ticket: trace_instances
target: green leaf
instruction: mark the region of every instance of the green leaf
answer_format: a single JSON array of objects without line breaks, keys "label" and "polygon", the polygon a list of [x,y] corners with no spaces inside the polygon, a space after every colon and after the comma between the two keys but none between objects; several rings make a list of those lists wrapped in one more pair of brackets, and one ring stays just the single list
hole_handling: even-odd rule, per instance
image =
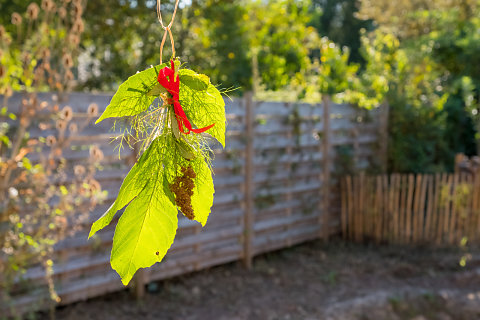
[{"label": "green leaf", "polygon": [[[168,185],[172,184],[177,176],[181,175],[181,167],[192,167],[197,175],[194,181],[195,186],[193,190],[193,194],[191,198],[192,207],[194,212],[194,220],[205,226],[213,204],[214,194],[214,187],[211,169],[203,156],[199,156],[189,160],[184,158],[180,152],[174,154],[174,157],[169,157],[165,159],[165,175]],[[176,147],[178,142],[173,135],[169,135],[165,141],[167,148]]]},{"label": "green leaf", "polygon": [[178,210],[164,191],[164,160],[171,157],[176,152],[165,148],[165,134],[156,139],[142,156],[143,160],[139,162],[138,173],[133,176],[131,181],[144,181],[140,183],[133,182],[132,190],[134,195],[128,194],[128,190],[124,189],[125,196],[118,208],[126,202],[131,199],[125,211],[122,215],[116,227],[113,243],[111,258],[111,266],[121,276],[123,284],[127,285],[138,268],[145,268],[161,261],[173,242],[178,224],[177,218]]},{"label": "green leaf", "polygon": [[156,149],[159,142],[156,139],[152,144],[142,155],[136,164],[132,168],[125,178],[122,184],[117,197],[115,201],[105,213],[96,221],[92,225],[88,238],[92,237],[95,233],[110,224],[116,212],[124,207],[134,199],[142,190],[147,182],[144,178],[145,172],[148,172],[154,158],[149,156],[152,150]]},{"label": "green leaf", "polygon": [[208,87],[210,85],[210,81],[209,77],[203,74],[198,74],[195,72],[191,70],[187,69],[182,69],[178,71],[180,82],[187,86],[191,89],[199,91],[205,91]]},{"label": "green leaf", "polygon": [[216,87],[211,84],[209,84],[206,91],[197,91],[180,82],[180,91],[179,96],[180,102],[185,112],[187,117],[196,127],[200,128],[208,126],[215,122],[214,126],[206,132],[216,139],[225,147],[225,130],[226,132],[225,103],[223,97]]},{"label": "green leaf", "polygon": [[195,220],[199,222],[204,227],[210,214],[214,198],[214,187],[211,170],[205,160],[197,156],[196,161],[196,175],[194,193],[192,197],[192,206],[194,210],[195,216]]},{"label": "green leaf", "polygon": [[96,124],[107,118],[133,116],[138,114],[148,109],[151,104],[155,100],[155,96],[147,94],[158,84],[157,78],[160,70],[167,65],[165,64],[147,69],[130,77],[123,83],[122,83],[104,112],[96,122]]},{"label": "green leaf", "polygon": [[172,244],[174,240],[178,224],[177,209],[163,192],[162,188],[163,182],[162,170],[158,170],[156,176],[146,186],[142,191],[129,205],[117,224],[114,237],[111,258],[111,263],[112,267],[121,276],[123,285],[127,285],[132,278],[135,272],[140,268],[144,268],[149,267],[156,263],[161,261]]},{"label": "green leaf", "polygon": [[24,157],[23,159],[22,157],[22,161],[21,159],[24,168],[29,171],[32,170],[33,167],[31,162],[29,158]]},{"label": "green leaf", "polygon": [[61,185],[63,186],[60,186],[60,190],[61,194],[65,196],[66,195],[68,194],[68,190],[65,186]]}]

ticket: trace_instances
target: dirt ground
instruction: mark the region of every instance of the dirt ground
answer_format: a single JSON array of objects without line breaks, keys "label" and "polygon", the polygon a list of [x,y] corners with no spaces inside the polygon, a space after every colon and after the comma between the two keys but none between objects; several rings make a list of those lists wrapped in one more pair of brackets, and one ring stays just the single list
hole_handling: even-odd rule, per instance
[{"label": "dirt ground", "polygon": [[[238,262],[148,285],[148,295],[141,301],[136,301],[127,290],[57,309],[56,319],[81,320],[166,319],[280,319],[397,320],[401,319],[416,320],[434,319],[443,320],[469,320],[480,319],[480,252],[472,253],[472,258],[463,268],[458,264],[465,252],[452,250],[413,249],[386,247],[375,247],[347,244],[336,241],[327,245],[315,241],[306,244],[256,257],[252,270],[245,270]],[[39,318],[48,319],[46,313]]]}]

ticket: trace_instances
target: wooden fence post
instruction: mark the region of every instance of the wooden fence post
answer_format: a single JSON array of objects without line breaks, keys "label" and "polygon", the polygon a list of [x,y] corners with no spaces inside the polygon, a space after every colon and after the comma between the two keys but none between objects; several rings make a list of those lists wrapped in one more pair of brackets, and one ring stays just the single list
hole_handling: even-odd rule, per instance
[{"label": "wooden fence post", "polygon": [[340,180],[341,205],[341,222],[342,236],[343,240],[347,240],[348,236],[347,231],[347,227],[351,227],[352,226],[348,226],[348,212],[347,191],[347,178],[345,177],[341,177]]},{"label": "wooden fence post", "polygon": [[254,198],[254,183],[253,179],[254,173],[254,115],[253,96],[252,92],[246,93],[244,98],[245,108],[246,145],[245,152],[245,178],[244,199],[245,203],[244,222],[244,245],[243,260],[244,266],[248,269],[250,269],[252,265],[253,251],[253,220]]},{"label": "wooden fence post", "polygon": [[379,128],[379,140],[380,146],[379,151],[381,159],[381,163],[380,164],[382,173],[387,173],[388,167],[388,135],[389,113],[389,105],[386,100],[380,107],[380,115],[379,119],[380,123]]},{"label": "wooden fence post", "polygon": [[358,172],[359,166],[360,147],[359,140],[359,129],[357,128],[357,124],[355,124],[355,127],[349,132],[351,132],[353,149],[353,160],[354,172]]},{"label": "wooden fence post", "polygon": [[[294,134],[292,129],[287,130],[287,139],[288,143],[284,153],[288,156],[288,159],[291,159],[293,154],[293,150],[291,142],[293,138]],[[291,177],[289,177],[285,185],[287,189],[287,194],[286,192],[285,198],[288,203],[292,203],[291,202],[293,198],[292,191],[292,186],[293,186]],[[286,234],[289,234],[285,240],[285,247],[292,247],[292,239],[290,229],[291,231],[291,226],[289,223],[284,229]],[[289,219],[292,215],[292,207],[288,206],[286,209],[286,215]],[[292,162],[290,161],[286,164],[288,172],[292,173]],[[293,105],[288,104],[289,109]]]},{"label": "wooden fence post", "polygon": [[323,108],[323,125],[322,154],[323,170],[322,193],[322,210],[320,218],[322,227],[321,228],[321,236],[323,240],[327,242],[329,237],[330,230],[329,230],[330,188],[330,154],[329,156],[330,148],[330,98],[327,94],[322,96]]}]

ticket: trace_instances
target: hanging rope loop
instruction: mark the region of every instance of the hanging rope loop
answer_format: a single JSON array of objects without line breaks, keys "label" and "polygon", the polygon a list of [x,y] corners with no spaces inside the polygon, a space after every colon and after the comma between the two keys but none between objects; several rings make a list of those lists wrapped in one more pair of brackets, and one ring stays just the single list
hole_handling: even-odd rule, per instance
[{"label": "hanging rope loop", "polygon": [[167,26],[165,26],[162,18],[161,9],[161,0],[157,0],[157,13],[158,19],[164,32],[161,43],[160,48],[160,64],[162,64],[163,56],[163,48],[166,41],[167,35],[167,33],[170,39],[172,50],[172,56],[175,57],[175,49],[173,36],[171,30],[177,11],[179,2],[179,0],[176,0],[174,9],[171,20]]}]

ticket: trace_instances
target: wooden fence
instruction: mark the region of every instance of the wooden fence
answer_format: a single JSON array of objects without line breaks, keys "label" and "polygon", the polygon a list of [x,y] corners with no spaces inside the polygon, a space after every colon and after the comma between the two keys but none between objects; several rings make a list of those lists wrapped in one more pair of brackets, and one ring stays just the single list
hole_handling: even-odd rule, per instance
[{"label": "wooden fence", "polygon": [[[379,111],[362,111],[347,105],[332,104],[327,100],[318,105],[278,103],[253,101],[250,94],[243,98],[226,102],[228,129],[226,150],[214,148],[215,158],[213,164],[216,193],[211,215],[205,228],[181,216],[175,241],[163,262],[140,272],[136,279],[137,292],[141,295],[145,283],[241,259],[249,267],[253,256],[323,236],[338,232],[340,228],[340,199],[335,172],[339,170],[335,160],[338,148],[348,149],[357,166],[363,168],[370,164],[370,160],[377,157],[376,145],[379,137]],[[54,262],[54,280],[62,305],[123,289],[119,276],[110,268],[109,260],[115,221],[91,240],[87,241],[88,228],[109,206],[116,196],[121,182],[129,168],[127,160],[132,154],[122,153],[120,158],[110,142],[112,122],[105,121],[97,126],[91,124],[80,134],[72,138],[74,148],[64,154],[71,164],[81,163],[88,158],[88,145],[96,143],[104,153],[103,171],[98,172],[96,178],[108,193],[108,200],[94,210],[83,231],[57,245]],[[39,267],[31,267],[23,277],[30,287],[27,293],[13,297],[17,309],[27,308],[48,296],[44,289],[43,270]],[[70,105],[75,112],[85,111],[91,102],[105,108],[112,96],[75,93],[69,96],[69,100],[61,105]],[[40,96],[40,100],[50,101],[52,97],[46,94]],[[18,105],[20,97],[13,97],[11,105]],[[72,121],[83,121],[76,115]],[[36,132],[32,134],[53,134]]]},{"label": "wooden fence", "polygon": [[341,182],[342,208],[341,220],[343,238],[359,242],[370,241],[398,244],[429,244],[441,246],[450,245],[458,245],[465,240],[472,244],[480,244],[480,175],[464,173],[446,174],[425,175],[401,174],[371,176],[361,175],[344,177]]}]

